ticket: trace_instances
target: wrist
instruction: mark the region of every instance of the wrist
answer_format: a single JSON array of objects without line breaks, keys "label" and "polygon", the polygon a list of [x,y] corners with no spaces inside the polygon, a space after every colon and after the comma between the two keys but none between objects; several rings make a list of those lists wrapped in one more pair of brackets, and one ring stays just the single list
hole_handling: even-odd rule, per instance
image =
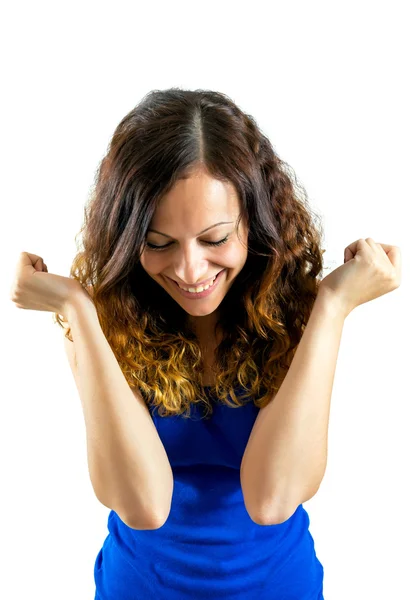
[{"label": "wrist", "polygon": [[97,313],[96,308],[92,299],[90,295],[79,285],[79,287],[71,297],[67,303],[65,309],[65,316],[69,323],[78,317],[79,314],[88,313],[93,316],[95,315],[97,318]]},{"label": "wrist", "polygon": [[325,288],[320,287],[317,294],[316,303],[321,306],[321,309],[329,313],[336,318],[341,318],[343,321],[351,311],[348,308],[340,296],[334,292]]}]

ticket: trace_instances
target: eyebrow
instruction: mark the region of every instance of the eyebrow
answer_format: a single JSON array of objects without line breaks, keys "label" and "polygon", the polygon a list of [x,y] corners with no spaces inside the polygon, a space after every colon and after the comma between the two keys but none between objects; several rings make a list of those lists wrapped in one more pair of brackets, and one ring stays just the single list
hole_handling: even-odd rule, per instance
[{"label": "eyebrow", "polygon": [[[220,225],[225,224],[233,223],[233,221],[229,221],[231,222],[220,222],[213,225],[203,230],[196,235],[198,236],[215,227]],[[171,236],[168,235],[164,233],[158,231],[154,229],[148,229],[148,232],[153,232],[158,234],[169,238],[172,239]]]}]

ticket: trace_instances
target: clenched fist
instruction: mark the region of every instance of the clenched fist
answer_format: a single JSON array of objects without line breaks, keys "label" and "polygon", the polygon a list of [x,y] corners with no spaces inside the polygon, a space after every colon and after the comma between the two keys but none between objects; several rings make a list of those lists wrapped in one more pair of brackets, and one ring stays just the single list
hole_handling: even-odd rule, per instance
[{"label": "clenched fist", "polygon": [[67,310],[78,294],[87,294],[78,281],[74,279],[48,273],[47,266],[41,257],[31,253],[26,252],[22,252],[19,257],[16,267],[15,277],[10,292],[10,298],[15,303],[18,308],[56,313],[66,317]]},{"label": "clenched fist", "polygon": [[344,255],[344,263],[328,275],[320,282],[319,293],[331,294],[339,303],[346,317],[355,307],[377,298],[398,288],[401,282],[401,250],[397,246],[374,242],[373,238],[359,239],[345,248]]}]

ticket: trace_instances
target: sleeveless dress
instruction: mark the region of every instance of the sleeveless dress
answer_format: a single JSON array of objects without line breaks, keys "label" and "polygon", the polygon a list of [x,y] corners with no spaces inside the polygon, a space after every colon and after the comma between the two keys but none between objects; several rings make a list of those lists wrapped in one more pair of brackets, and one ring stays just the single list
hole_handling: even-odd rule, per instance
[{"label": "sleeveless dress", "polygon": [[239,408],[228,407],[212,396],[210,386],[204,388],[213,403],[213,414],[204,419],[204,404],[191,405],[190,419],[180,415],[162,417],[149,406],[154,423],[167,453],[174,477],[174,487],[170,513],[163,527],[152,530],[134,530],[127,526],[112,509],[108,516],[108,534],[95,560],[94,577],[96,588],[94,600],[198,600],[213,599],[236,600],[323,600],[323,567],[316,555],[314,542],[309,530],[310,518],[301,503],[290,518],[282,524],[264,526],[254,523],[246,511],[240,481],[240,466],[247,442],[259,410],[251,401]]}]

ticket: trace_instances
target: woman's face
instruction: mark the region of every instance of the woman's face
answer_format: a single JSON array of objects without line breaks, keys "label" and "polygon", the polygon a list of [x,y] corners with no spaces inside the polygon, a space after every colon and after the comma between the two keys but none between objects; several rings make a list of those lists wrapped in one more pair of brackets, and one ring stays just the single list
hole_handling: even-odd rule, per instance
[{"label": "woman's face", "polygon": [[[234,186],[212,178],[202,170],[198,170],[188,179],[179,180],[168,194],[162,198],[148,229],[145,248],[141,257],[142,266],[149,276],[153,279],[192,317],[202,317],[214,313],[245,264],[248,252],[247,248],[248,230],[242,221],[236,233],[236,222],[240,212],[240,203]],[[181,292],[177,284],[187,288],[209,284],[218,273],[218,278],[205,294]],[[211,242],[219,242],[212,246]]]}]

